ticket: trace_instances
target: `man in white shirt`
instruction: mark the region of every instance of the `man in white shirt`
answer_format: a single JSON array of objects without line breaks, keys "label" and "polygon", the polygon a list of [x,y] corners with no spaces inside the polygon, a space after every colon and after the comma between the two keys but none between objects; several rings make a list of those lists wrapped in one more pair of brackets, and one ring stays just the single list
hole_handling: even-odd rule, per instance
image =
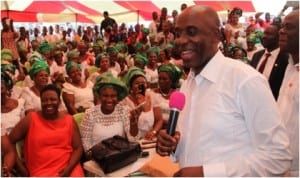
[{"label": "man in white shirt", "polygon": [[287,132],[283,124],[277,107],[270,90],[266,79],[254,69],[247,65],[238,61],[227,58],[217,49],[220,39],[220,22],[217,13],[208,6],[191,6],[184,10],[178,17],[176,25],[176,38],[175,42],[185,66],[191,68],[189,75],[180,90],[186,95],[186,104],[178,119],[177,131],[173,137],[167,134],[166,130],[161,130],[158,135],[157,152],[164,157],[175,151],[172,157],[179,161],[180,169],[174,176],[192,177],[197,176],[201,177],[206,176],[239,177],[244,176],[248,177],[257,176],[280,176],[290,168],[292,156],[289,147],[290,142],[287,136]]},{"label": "man in white shirt", "polygon": [[289,138],[290,138],[292,155],[293,155],[292,165],[289,171],[284,175],[288,176],[299,177],[299,10],[296,10],[287,15],[284,20],[281,28],[279,32],[279,45],[282,51],[288,52],[290,55],[288,61],[289,63],[286,69],[283,81],[280,90],[278,100],[278,105],[282,115],[283,121],[287,129]]}]

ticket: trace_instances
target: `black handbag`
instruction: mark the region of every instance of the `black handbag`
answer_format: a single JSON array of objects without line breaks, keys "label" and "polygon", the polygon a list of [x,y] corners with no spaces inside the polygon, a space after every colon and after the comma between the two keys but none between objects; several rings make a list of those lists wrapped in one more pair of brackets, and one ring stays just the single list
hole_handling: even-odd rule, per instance
[{"label": "black handbag", "polygon": [[110,173],[123,167],[137,160],[141,153],[141,147],[139,143],[137,142],[129,142],[126,138],[116,135],[112,137],[107,139],[106,139],[99,143],[95,145],[91,148],[92,159],[98,163],[98,164],[102,169],[104,173]]}]

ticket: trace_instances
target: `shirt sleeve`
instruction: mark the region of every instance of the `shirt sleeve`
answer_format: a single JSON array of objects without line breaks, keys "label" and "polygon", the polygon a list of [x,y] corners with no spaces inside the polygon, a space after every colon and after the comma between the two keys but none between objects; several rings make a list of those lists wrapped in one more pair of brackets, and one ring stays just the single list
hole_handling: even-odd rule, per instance
[{"label": "shirt sleeve", "polygon": [[281,176],[290,166],[292,157],[289,146],[289,141],[277,107],[267,82],[261,77],[253,77],[250,78],[239,86],[239,90],[237,96],[237,103],[244,115],[245,122],[249,132],[250,138],[250,142],[252,143],[254,151],[246,154],[234,157],[221,163],[203,165],[204,175],[207,176],[252,176]]},{"label": "shirt sleeve", "polygon": [[93,125],[95,124],[94,117],[90,114],[93,112],[89,112],[89,110],[88,109],[86,113],[85,111],[84,117],[81,123],[80,128],[81,137],[83,146],[85,151],[88,151],[93,145],[92,137]]}]

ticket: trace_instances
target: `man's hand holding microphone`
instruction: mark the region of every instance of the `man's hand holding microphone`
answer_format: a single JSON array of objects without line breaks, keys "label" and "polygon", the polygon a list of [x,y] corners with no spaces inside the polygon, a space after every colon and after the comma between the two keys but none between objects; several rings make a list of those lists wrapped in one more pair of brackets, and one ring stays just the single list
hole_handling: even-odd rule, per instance
[{"label": "man's hand holding microphone", "polygon": [[169,102],[170,109],[171,109],[169,117],[168,126],[167,130],[160,130],[157,137],[157,146],[156,150],[158,154],[162,156],[167,156],[171,154],[169,153],[174,153],[180,138],[180,133],[177,131],[175,131],[179,113],[183,108],[185,103],[185,97],[183,93],[176,91],[171,94]]}]

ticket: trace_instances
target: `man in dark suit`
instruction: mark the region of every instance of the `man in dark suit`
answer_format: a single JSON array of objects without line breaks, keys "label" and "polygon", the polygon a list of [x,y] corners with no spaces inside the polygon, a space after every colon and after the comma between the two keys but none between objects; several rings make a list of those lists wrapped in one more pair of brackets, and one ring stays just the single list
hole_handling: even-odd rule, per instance
[{"label": "man in dark suit", "polygon": [[250,65],[257,69],[260,72],[269,80],[269,84],[273,94],[273,95],[276,101],[277,100],[279,92],[280,87],[283,79],[286,67],[288,63],[288,54],[280,51],[279,44],[278,45],[279,37],[279,33],[280,25],[278,24],[271,24],[264,32],[262,43],[265,49],[259,51],[254,54],[250,63]]}]

